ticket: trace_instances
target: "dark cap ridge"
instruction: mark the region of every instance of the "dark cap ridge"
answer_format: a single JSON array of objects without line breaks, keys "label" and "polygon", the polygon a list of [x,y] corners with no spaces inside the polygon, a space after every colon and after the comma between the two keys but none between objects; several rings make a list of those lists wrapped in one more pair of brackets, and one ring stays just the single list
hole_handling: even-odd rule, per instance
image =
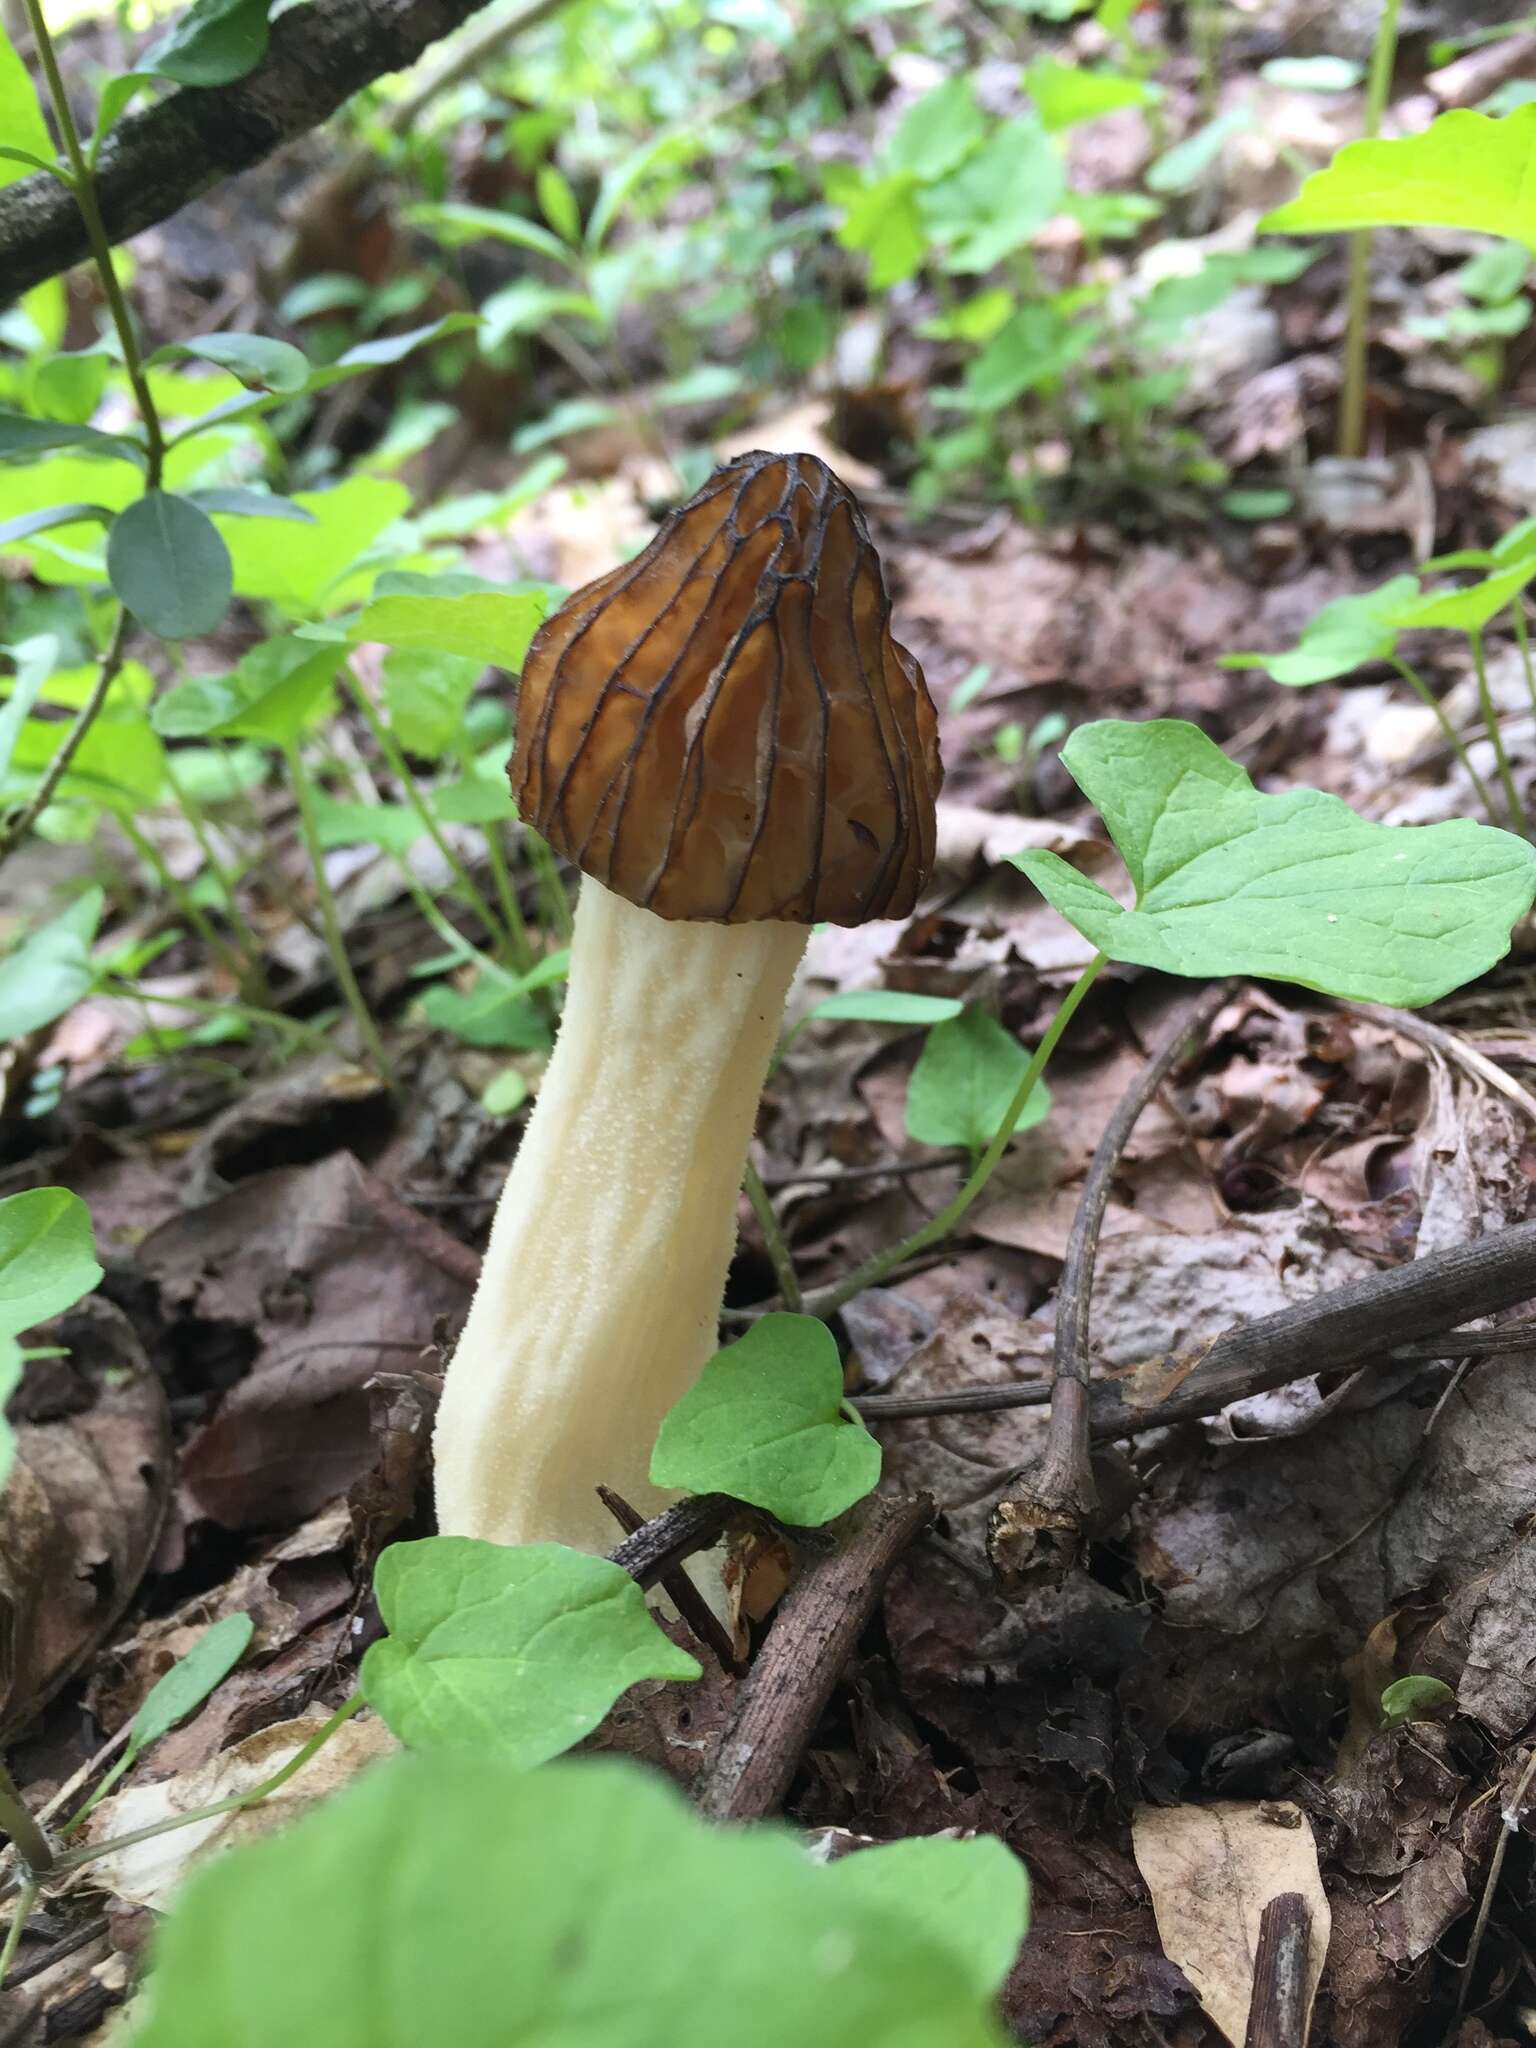
[{"label": "dark cap ridge", "polygon": [[932,867],[940,768],[936,715],[917,661],[891,637],[889,597],[863,515],[851,491],[816,456],[751,452],[720,468],[690,501],[670,515],[642,554],[577,592],[539,628],[524,666],[511,785],[522,814],[559,853],[610,889],[666,918],[740,922],[762,919],[849,924],[910,914]]}]

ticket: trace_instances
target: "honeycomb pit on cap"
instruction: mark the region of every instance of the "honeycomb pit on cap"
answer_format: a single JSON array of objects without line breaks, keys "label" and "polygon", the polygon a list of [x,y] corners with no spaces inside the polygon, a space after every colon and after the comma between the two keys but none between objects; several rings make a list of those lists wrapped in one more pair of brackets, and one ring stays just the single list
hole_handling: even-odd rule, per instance
[{"label": "honeycomb pit on cap", "polygon": [[647,1480],[656,1429],[716,1349],[720,1306],[736,1233],[736,1205],[759,1095],[811,923],[908,915],[931,870],[939,778],[936,717],[917,663],[894,641],[880,563],[853,495],[815,456],[750,454],[724,467],[666,521],[640,556],[574,594],[539,630],[525,664],[511,782],[523,817],[582,871],[562,1027],[497,1210],[474,1302],[446,1377],[434,1444],[439,1528],[508,1544],[551,1540],[603,1551],[619,1539],[594,1490],[602,1482],[647,1512],[665,1502]]}]

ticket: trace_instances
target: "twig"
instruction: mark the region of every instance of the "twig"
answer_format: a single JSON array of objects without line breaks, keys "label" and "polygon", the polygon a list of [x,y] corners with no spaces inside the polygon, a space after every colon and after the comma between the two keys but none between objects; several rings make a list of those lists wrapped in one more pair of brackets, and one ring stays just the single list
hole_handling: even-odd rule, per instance
[{"label": "twig", "polygon": [[724,1494],[689,1496],[636,1530],[608,1554],[644,1589],[659,1583],[688,1556],[713,1546],[730,1520],[743,1510],[743,1504]]},{"label": "twig", "polygon": [[[698,1641],[710,1650],[723,1670],[735,1674],[742,1669],[730,1637],[686,1572],[679,1567],[664,1574],[658,1582]],[[601,1500],[627,1534],[633,1535],[645,1526],[644,1518],[622,1496],[600,1484],[596,1489]]]},{"label": "twig", "polygon": [[848,1183],[884,1178],[915,1177],[967,1162],[970,1156],[965,1147],[934,1148],[929,1157],[920,1160],[888,1161],[853,1167],[799,1171],[787,1170],[778,1174],[763,1176],[763,1185],[772,1193],[806,1185],[823,1185],[834,1189]]},{"label": "twig", "polygon": [[1457,2038],[1469,1993],[1473,1972],[1485,1934],[1509,1841],[1521,1829],[1522,1809],[1536,1772],[1536,1747],[1532,1748],[1511,1799],[1501,1812],[1502,1826],[1494,1847],[1461,1975],[1454,2015],[1444,2038],[1446,2048]]},{"label": "twig", "polygon": [[[1388,1359],[1461,1357],[1531,1349],[1533,1325],[1491,1332],[1456,1330],[1456,1320],[1494,1314],[1536,1297],[1536,1223],[1525,1223],[1352,1283],[1225,1332],[1194,1362],[1173,1357],[1150,1361],[1137,1372],[1155,1379],[1154,1389],[1144,1398],[1129,1398],[1105,1385],[1092,1390],[1088,1426],[1093,1441],[1106,1441],[1215,1412],[1229,1403],[1323,1371]],[[1049,1403],[1050,1386],[1040,1383],[1010,1387],[963,1388],[932,1396],[854,1396],[860,1414],[880,1422],[947,1413],[984,1412]]]},{"label": "twig", "polygon": [[868,1496],[832,1526],[832,1545],[804,1565],[780,1608],[766,1642],[738,1696],[735,1709],[696,1791],[696,1803],[703,1816],[720,1822],[761,1818],[780,1809],[805,1746],[873,1610],[891,1568],[935,1512],[929,1496]]},{"label": "twig", "polygon": [[1305,2048],[1309,2025],[1307,1994],[1310,1956],[1311,1912],[1301,1893],[1289,1892],[1278,1895],[1265,1906],[1261,1919],[1245,2048]]},{"label": "twig", "polygon": [[392,1194],[372,1172],[364,1169],[361,1175],[361,1189],[369,1207],[388,1230],[439,1269],[473,1289],[478,1283],[482,1262],[480,1256],[441,1227]]},{"label": "twig", "polygon": [[1000,1575],[1014,1584],[1038,1571],[1062,1571],[1076,1559],[1098,1502],[1090,1454],[1089,1388],[1091,1299],[1097,1247],[1114,1176],[1136,1123],[1194,1037],[1202,1039],[1230,995],[1231,982],[1207,986],[1179,1015],[1110,1116],[1089,1165],[1067,1243],[1056,1306],[1053,1385],[1047,1443],[1028,1484],[998,1503],[990,1520],[989,1549]]},{"label": "twig", "polygon": [[1458,1064],[1515,1104],[1527,1119],[1536,1125],[1536,1097],[1472,1042],[1413,1013],[1363,1003],[1341,1004],[1342,1008],[1367,1017],[1454,1064]]}]

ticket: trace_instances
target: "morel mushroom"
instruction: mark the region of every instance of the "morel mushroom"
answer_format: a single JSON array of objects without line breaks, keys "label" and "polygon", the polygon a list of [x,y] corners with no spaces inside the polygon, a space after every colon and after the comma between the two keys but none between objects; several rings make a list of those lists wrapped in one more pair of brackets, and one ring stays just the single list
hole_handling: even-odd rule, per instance
[{"label": "morel mushroom", "polygon": [[849,490],[816,457],[750,453],[719,470],[634,560],[576,593],[539,630],[525,664],[511,782],[523,817],[582,872],[563,1025],[496,1215],[477,1293],[446,1379],[435,1441],[438,1522],[445,1533],[606,1549],[615,1537],[593,1490],[601,1481],[647,1509],[660,1503],[646,1476],[657,1427],[714,1352],[748,1143],[787,993],[813,924],[908,915],[931,869],[939,768],[936,717],[917,662],[891,638],[889,601],[863,517]]}]

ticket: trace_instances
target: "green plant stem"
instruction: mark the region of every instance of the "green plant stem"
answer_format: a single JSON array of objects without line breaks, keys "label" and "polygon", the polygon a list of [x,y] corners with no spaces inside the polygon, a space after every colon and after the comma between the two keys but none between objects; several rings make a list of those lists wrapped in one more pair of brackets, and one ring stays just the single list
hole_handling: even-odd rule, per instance
[{"label": "green plant stem", "polygon": [[242,988],[249,979],[249,963],[217,931],[185,886],[174,876],[159,849],[126,812],[117,812],[117,821],[141,858],[150,869],[176,908],[204,942],[224,963]]},{"label": "green plant stem", "polygon": [[1533,663],[1531,643],[1521,597],[1517,595],[1510,607],[1516,640],[1520,653],[1533,712],[1536,712],[1536,667]]},{"label": "green plant stem", "polygon": [[295,740],[285,740],[282,750],[298,810],[301,832],[311,866],[326,945],[343,995],[367,1051],[390,1092],[398,1097],[401,1087],[358,982],[347,951],[336,900],[325,871],[324,857],[311,793]]},{"label": "green plant stem", "polygon": [[254,1788],[205,1807],[184,1813],[104,1842],[90,1844],[64,1852],[56,1860],[56,1868],[62,1872],[80,1868],[101,1857],[197,1823],[261,1803],[288,1782],[346,1722],[362,1709],[365,1703],[361,1693],[353,1693],[278,1771]]},{"label": "green plant stem", "polygon": [[159,995],[125,981],[117,992],[140,1004],[157,1004],[199,1015],[216,1016],[234,1015],[243,1018],[251,1024],[308,1045],[317,1052],[330,1052],[331,1044],[324,1031],[304,1020],[291,1017],[283,1013],[238,1001],[200,999],[185,995]]},{"label": "green plant stem", "polygon": [[101,710],[123,664],[130,619],[125,610],[120,612],[113,637],[89,694],[22,811],[0,831],[0,863],[4,862],[15,850],[53,798],[85,736]]},{"label": "green plant stem", "polygon": [[1489,822],[1495,822],[1495,810],[1490,790],[1472,763],[1467,749],[1440,702],[1422,676],[1406,662],[1394,656],[1391,663],[1436,719],[1445,740],[1473,785]]},{"label": "green plant stem", "polygon": [[539,882],[545,927],[555,932],[562,944],[570,940],[573,929],[573,919],[570,901],[558,864],[552,852],[540,835],[530,829],[527,835],[530,857]]},{"label": "green plant stem", "polygon": [[743,1187],[759,1224],[784,1307],[791,1312],[801,1312],[803,1300],[789,1248],[773,1207],[771,1198],[754,1163],[749,1158],[744,1169]]},{"label": "green plant stem", "polygon": [[0,1762],[0,1826],[10,1837],[17,1854],[29,1877],[46,1878],[57,1868],[58,1859],[45,1833],[22,1799],[6,1765]]},{"label": "green plant stem", "polygon": [[813,1296],[806,1306],[824,1318],[866,1288],[880,1284],[899,1266],[949,1235],[983,1191],[1013,1135],[1015,1124],[1071,1019],[1106,964],[1107,955],[1096,953],[1063,999],[1026,1068],[998,1130],[956,1196],[925,1225],[901,1243],[871,1258],[841,1281]]},{"label": "green plant stem", "polygon": [[[1356,458],[1363,454],[1370,304],[1370,273],[1373,244],[1372,230],[1360,230],[1350,237],[1346,328],[1336,452],[1343,458]],[[1400,0],[1384,0],[1367,81],[1363,134],[1369,139],[1378,135],[1391,85],[1397,49]]]},{"label": "green plant stem", "polygon": [[146,490],[159,489],[166,450],[163,430],[147,381],[131,316],[113,265],[110,240],[106,234],[97,197],[94,174],[84,152],[75,123],[40,0],[25,0],[27,15],[33,33],[57,128],[71,169],[71,185],[123,353],[125,367],[145,428],[147,453]]},{"label": "green plant stem", "polygon": [[110,1792],[137,1760],[138,1752],[128,1748],[110,1767],[84,1802],[58,1830],[60,1841],[65,1841],[76,1832],[103,1798]]},{"label": "green plant stem", "polygon": [[260,942],[238,903],[236,877],[219,856],[203,808],[179,782],[175,773],[173,752],[166,750],[167,779],[178,806],[186,820],[223,897],[225,913],[236,935],[246,966],[245,985],[258,1001],[268,1002],[270,995],[261,958]]},{"label": "green plant stem", "polygon": [[1494,749],[1500,781],[1508,805],[1510,822],[1523,835],[1529,835],[1525,810],[1519,798],[1501,731],[1488,679],[1482,631],[1471,629],[1468,634],[1471,645],[1477,679],[1481,711]]},{"label": "green plant stem", "polygon": [[[372,736],[411,808],[416,812],[435,848],[449,867],[463,895],[491,937],[495,951],[507,950],[511,964],[518,973],[526,972],[533,961],[526,951],[526,933],[520,950],[516,937],[499,918],[442,832],[402,751],[347,662],[341,668],[346,685]],[[407,867],[405,856],[400,857],[400,866]]]},{"label": "green plant stem", "polygon": [[40,1897],[41,1887],[35,1879],[28,1878],[21,1886],[16,1896],[12,1918],[0,1951],[0,1990],[8,1977],[26,1924]]}]

